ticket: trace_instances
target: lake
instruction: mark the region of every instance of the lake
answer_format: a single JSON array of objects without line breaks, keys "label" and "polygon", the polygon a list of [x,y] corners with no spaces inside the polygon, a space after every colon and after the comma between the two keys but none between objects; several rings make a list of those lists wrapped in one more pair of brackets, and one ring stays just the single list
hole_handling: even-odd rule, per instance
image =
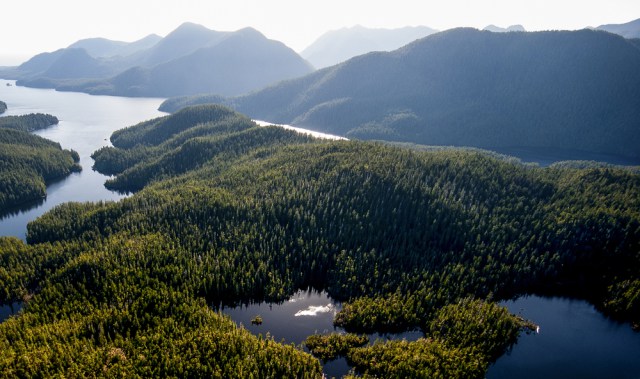
[{"label": "lake", "polygon": [[[487,379],[532,379],[536,378],[555,379],[578,378],[584,379],[597,378],[640,379],[640,333],[633,331],[629,324],[622,324],[607,319],[586,301],[563,298],[529,296],[510,301],[502,302],[512,313],[521,315],[541,326],[538,334],[522,334],[510,352],[501,357],[488,370]],[[239,307],[223,309],[235,322],[255,334],[270,335],[277,341],[299,345],[309,335],[316,333],[344,332],[339,328],[334,328],[332,321],[335,313],[341,309],[341,304],[333,301],[325,292],[309,291],[299,291],[288,300],[279,304],[258,303]],[[323,364],[323,369],[328,377],[340,377],[349,371],[345,358]],[[422,336],[421,331],[392,336],[371,335],[369,339],[384,338],[405,338],[412,341]],[[251,325],[251,319],[259,314],[263,320],[262,325]]]},{"label": "lake", "polygon": [[63,148],[77,150],[83,170],[48,185],[46,199],[26,204],[5,214],[0,216],[0,236],[17,236],[24,239],[26,234],[26,224],[55,206],[64,202],[77,201],[117,200],[125,196],[108,190],[103,185],[107,177],[92,170],[93,161],[90,156],[94,151],[103,146],[110,145],[109,138],[114,131],[139,122],[167,114],[157,110],[163,99],[113,97],[109,96],[95,96],[79,93],[63,92],[47,89],[38,89],[16,86],[5,86],[13,81],[0,80],[0,100],[7,103],[8,109],[3,115],[19,115],[31,113],[46,113],[54,115],[60,120],[59,124],[33,133],[43,137],[60,143]]}]

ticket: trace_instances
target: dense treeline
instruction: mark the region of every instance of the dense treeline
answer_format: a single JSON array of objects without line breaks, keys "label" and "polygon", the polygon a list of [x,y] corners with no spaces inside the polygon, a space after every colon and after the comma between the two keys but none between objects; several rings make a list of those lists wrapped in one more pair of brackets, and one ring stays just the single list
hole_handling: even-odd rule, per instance
[{"label": "dense treeline", "polygon": [[116,178],[106,181],[106,187],[113,190],[126,191],[138,191],[152,181],[173,177],[199,167],[215,158],[228,165],[236,158],[260,147],[276,147],[284,144],[301,143],[311,141],[310,137],[291,131],[285,131],[276,127],[259,127],[249,119],[221,106],[198,106],[166,117],[141,123],[135,126],[115,132],[112,137],[113,147],[103,147],[92,155],[95,161],[94,168],[105,174],[119,174]]},{"label": "dense treeline", "polygon": [[[138,256],[153,255],[162,248],[162,236],[118,237],[114,236],[89,249],[80,243],[55,244],[38,247],[38,254],[28,254],[30,258],[46,254],[53,259],[65,259],[65,264],[52,271],[51,262],[43,262],[38,269],[39,280],[42,290],[28,302],[21,314],[0,324],[0,377],[98,377],[157,378],[175,377],[246,378],[250,377],[281,378],[321,378],[319,362],[296,348],[279,344],[268,338],[258,338],[238,327],[229,319],[213,311],[205,302],[146,275]],[[0,238],[0,253],[4,262],[31,250],[17,239]]]},{"label": "dense treeline", "polygon": [[30,132],[46,128],[59,123],[57,117],[48,114],[34,113],[30,114],[17,116],[7,116],[0,118],[0,127],[5,128],[19,130],[27,132]]},{"label": "dense treeline", "polygon": [[362,348],[349,348],[346,354],[349,361],[357,371],[367,377],[398,378],[483,378],[488,365],[515,341],[521,330],[532,330],[534,325],[510,314],[506,309],[495,304],[467,298],[438,310],[425,332],[428,338],[410,342],[406,341],[377,341],[374,345]]},{"label": "dense treeline", "polygon": [[2,114],[7,110],[7,106],[5,102],[1,101],[0,102],[0,114]]},{"label": "dense treeline", "polygon": [[[2,254],[8,264],[1,274],[3,303],[33,295],[13,332],[0,325],[0,332],[13,336],[12,343],[2,347],[9,366],[22,367],[14,346],[26,346],[28,333],[48,333],[53,324],[69,322],[71,309],[82,310],[85,320],[101,320],[112,308],[127,313],[102,325],[114,329],[103,344],[99,340],[83,341],[96,350],[124,345],[124,354],[152,355],[159,345],[135,345],[136,336],[157,333],[156,326],[129,322],[141,315],[132,310],[127,292],[138,293],[157,288],[180,297],[186,305],[202,301],[228,304],[261,299],[282,300],[301,287],[324,288],[336,299],[349,300],[339,318],[347,328],[372,330],[420,328],[429,339],[418,343],[398,342],[379,344],[348,356],[360,373],[368,375],[442,375],[450,377],[480,377],[488,363],[508,345],[523,323],[494,308],[495,304],[463,299],[501,299],[536,291],[569,292],[589,299],[612,315],[634,321],[640,320],[638,293],[640,258],[640,175],[615,168],[538,168],[501,160],[481,152],[463,151],[421,152],[367,142],[315,140],[275,128],[260,129],[219,107],[188,108],[179,117],[198,121],[173,126],[171,116],[132,128],[113,136],[115,148],[103,150],[105,167],[113,167],[125,189],[141,191],[117,203],[70,203],[59,206],[28,225],[28,247],[13,240],[25,253]],[[189,316],[169,316],[176,334],[158,332],[156,342],[176,347],[194,324]],[[81,353],[78,334],[50,337],[72,355]],[[136,170],[150,173],[138,182],[123,179]],[[179,153],[190,146],[203,146],[193,150],[193,165]],[[152,165],[172,167],[166,174],[141,170]],[[164,300],[146,308],[150,317],[164,309]],[[253,136],[276,141],[276,145],[257,144]],[[27,323],[28,317],[46,317],[48,321]],[[200,366],[185,358],[183,367],[191,369]],[[418,360],[397,367],[410,354]],[[484,329],[477,324],[486,321],[497,326]],[[214,119],[198,118],[201,113],[210,113]],[[381,367],[368,367],[374,357]],[[53,367],[53,360],[41,367]]]},{"label": "dense treeline", "polygon": [[363,335],[347,334],[332,333],[327,335],[323,335],[315,334],[307,337],[304,344],[315,357],[325,360],[332,360],[340,356],[344,356],[352,349],[366,345],[369,341],[368,337]]},{"label": "dense treeline", "polygon": [[43,198],[46,194],[46,183],[56,178],[65,176],[74,171],[80,170],[78,152],[61,149],[59,144],[23,131],[4,128],[0,127],[0,213],[8,208],[28,201]]}]

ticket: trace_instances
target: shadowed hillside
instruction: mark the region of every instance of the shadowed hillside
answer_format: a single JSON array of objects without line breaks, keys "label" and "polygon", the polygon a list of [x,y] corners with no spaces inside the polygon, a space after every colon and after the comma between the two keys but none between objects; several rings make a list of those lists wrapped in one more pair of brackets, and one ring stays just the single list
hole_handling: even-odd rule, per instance
[{"label": "shadowed hillside", "polygon": [[[300,126],[319,131],[355,138],[410,142],[431,145],[474,146],[484,148],[523,147],[556,148],[639,157],[640,133],[640,51],[634,43],[614,34],[590,30],[524,33],[495,33],[470,29],[454,29],[424,38],[395,51],[370,53],[297,79],[278,84],[249,95],[223,100],[227,104],[255,119]],[[160,109],[171,111],[185,105],[210,101],[211,96],[169,99]]]}]

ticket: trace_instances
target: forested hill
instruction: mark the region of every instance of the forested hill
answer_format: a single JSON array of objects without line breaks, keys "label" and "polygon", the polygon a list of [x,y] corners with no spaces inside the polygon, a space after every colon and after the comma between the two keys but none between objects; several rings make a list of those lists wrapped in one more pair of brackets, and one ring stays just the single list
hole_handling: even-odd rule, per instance
[{"label": "forested hill", "polygon": [[[640,157],[640,58],[640,49],[631,41],[610,33],[590,30],[519,33],[495,33],[470,29],[455,29],[431,35],[390,53],[370,53],[297,79],[278,84],[249,95],[229,99],[222,101],[255,119],[267,120],[360,139],[376,139],[432,145],[472,146],[485,148],[516,147],[537,147],[567,149],[634,157]],[[184,105],[212,101],[211,97],[169,99],[160,109],[174,111]]]},{"label": "forested hill", "polygon": [[336,322],[355,330],[399,330],[420,327],[429,339],[405,343],[389,342],[348,353],[360,372],[381,376],[482,378],[490,362],[507,348],[524,324],[491,301],[537,291],[586,297],[612,316],[639,322],[640,175],[613,168],[531,168],[476,152],[450,151],[419,152],[370,142],[318,140],[275,127],[258,127],[247,118],[219,106],[199,106],[128,128],[111,136],[115,146],[95,153],[97,167],[117,174],[113,183],[137,193],[116,203],[68,203],[60,206],[28,225],[28,246],[14,239],[0,239],[2,259],[8,264],[0,274],[0,301],[28,300],[22,314],[0,325],[0,373],[26,372],[36,375],[77,372],[87,376],[125,376],[318,377],[318,365],[304,353],[246,334],[207,308],[206,303],[229,304],[260,299],[281,300],[302,288],[326,289],[335,299],[348,300]]},{"label": "forested hill", "polygon": [[59,144],[21,130],[12,130],[0,126],[0,216],[11,207],[33,200],[43,198],[46,194],[46,183],[54,179],[65,176],[80,169],[78,155],[75,151],[62,150]]}]

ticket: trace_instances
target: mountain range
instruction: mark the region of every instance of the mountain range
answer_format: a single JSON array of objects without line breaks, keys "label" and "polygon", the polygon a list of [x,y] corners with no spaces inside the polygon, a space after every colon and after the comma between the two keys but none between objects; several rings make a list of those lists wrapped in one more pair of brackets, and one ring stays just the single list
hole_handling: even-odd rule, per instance
[{"label": "mountain range", "polygon": [[171,111],[193,103],[222,102],[256,119],[298,126],[352,138],[410,142],[419,144],[469,146],[493,149],[501,147],[543,147],[605,153],[636,158],[640,156],[640,49],[635,42],[607,32],[590,30],[517,33],[496,33],[460,28],[431,35],[392,52],[375,52],[353,58],[341,64],[320,70],[300,78],[280,83],[248,95],[226,99],[204,96],[170,99],[160,109]]},{"label": "mountain range", "polygon": [[626,38],[640,38],[640,19],[636,19],[627,23],[619,24],[609,24],[599,26],[595,29],[607,31],[613,33],[618,34]]},{"label": "mountain range", "polygon": [[390,51],[401,47],[413,41],[437,32],[437,30],[425,26],[407,27],[392,29],[385,29],[367,28],[359,25],[349,28],[344,28],[327,32],[300,53],[300,55],[312,64],[315,68],[319,69],[337,64],[359,55],[374,51]]},{"label": "mountain range", "polygon": [[19,85],[110,95],[164,97],[209,92],[227,96],[239,95],[279,81],[307,74],[313,70],[310,64],[281,42],[270,40],[254,29],[247,28],[232,32],[222,32],[211,30],[197,24],[185,23],[163,38],[153,35],[131,43],[98,39],[86,39],[54,52],[39,54],[18,67],[2,72],[4,77],[18,80]]},{"label": "mountain range", "polygon": [[487,26],[482,30],[484,30],[494,32],[526,32],[525,28],[521,25],[512,25],[506,28],[503,28],[492,24]]}]

